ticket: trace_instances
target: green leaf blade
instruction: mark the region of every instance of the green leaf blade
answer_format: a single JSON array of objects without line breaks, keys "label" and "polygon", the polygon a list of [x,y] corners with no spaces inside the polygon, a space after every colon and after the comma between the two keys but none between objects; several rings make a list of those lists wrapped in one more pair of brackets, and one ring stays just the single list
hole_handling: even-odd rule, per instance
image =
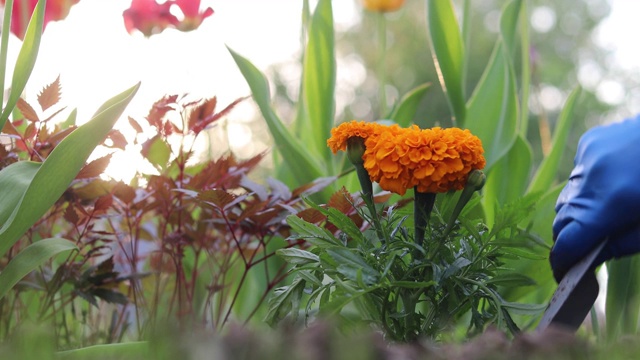
[{"label": "green leaf blade", "polygon": [[249,61],[231,49],[227,48],[251,89],[253,98],[257,104],[266,122],[274,141],[276,147],[282,156],[285,163],[289,165],[293,172],[296,179],[300,185],[311,182],[315,179],[324,176],[323,167],[310,155],[308,150],[287,130],[282,122],[271,107],[270,91],[266,77]]},{"label": "green leaf blade", "polygon": [[[9,191],[19,191],[23,194],[17,204],[10,204],[0,203],[0,214],[11,213],[0,229],[0,255],[4,254],[61,196],[83,166],[95,147],[102,141],[118,119],[139,88],[138,84],[107,101],[90,121],[75,130],[59,143],[30,179],[19,173],[25,170],[20,162],[12,164],[0,171],[0,178],[7,176],[4,172],[16,174],[22,179],[28,181],[28,186],[24,183],[15,183]],[[33,171],[35,167],[28,169]]]},{"label": "green leaf blade", "polygon": [[562,111],[558,119],[557,125],[553,135],[551,151],[543,160],[535,174],[531,182],[527,192],[531,193],[548,189],[552,186],[556,176],[561,158],[566,147],[565,145],[573,123],[574,118],[573,114],[577,103],[582,93],[581,88],[576,88],[569,96],[566,101]]},{"label": "green leaf blade", "polygon": [[515,78],[510,59],[502,43],[498,42],[489,63],[467,105],[467,116],[465,125],[472,133],[480,138],[483,144],[487,163],[485,168],[487,172],[497,161],[507,153],[515,141],[518,127],[518,105]]},{"label": "green leaf blade", "polygon": [[458,126],[462,126],[466,121],[466,113],[463,78],[464,64],[464,47],[458,23],[455,14],[453,4],[451,0],[429,0],[427,3],[427,20],[431,49],[434,56],[434,63],[440,79],[441,85],[445,91],[450,106]]},{"label": "green leaf blade", "polygon": [[[13,74],[10,93],[5,107],[0,115],[0,129],[2,129],[9,116],[13,110],[26,86],[28,80],[35,65],[40,45],[44,21],[45,9],[46,0],[39,0],[33,12],[31,19],[28,24],[24,39],[16,61],[16,65]],[[0,71],[4,74],[5,68],[1,68]],[[3,32],[2,37],[6,36]],[[5,80],[3,75],[2,80]]]},{"label": "green leaf blade", "polygon": [[331,153],[325,142],[330,136],[330,131],[333,125],[335,106],[334,96],[336,77],[336,69],[333,18],[331,0],[320,0],[312,17],[309,29],[309,38],[304,57],[303,72],[303,87],[304,99],[303,103],[306,107],[306,113],[308,121],[308,126],[301,126],[300,136],[305,144],[309,144],[313,152],[330,163]]},{"label": "green leaf blade", "polygon": [[34,243],[30,245],[16,255],[3,270],[0,274],[0,299],[2,299],[12,287],[16,284],[25,276],[42,265],[46,261],[52,257],[62,252],[77,249],[76,245],[72,242],[68,240],[60,238],[49,238]]},{"label": "green leaf blade", "polygon": [[404,95],[400,100],[389,116],[389,119],[393,121],[402,127],[409,127],[413,121],[419,105],[424,96],[431,87],[431,83],[425,83],[414,88]]}]

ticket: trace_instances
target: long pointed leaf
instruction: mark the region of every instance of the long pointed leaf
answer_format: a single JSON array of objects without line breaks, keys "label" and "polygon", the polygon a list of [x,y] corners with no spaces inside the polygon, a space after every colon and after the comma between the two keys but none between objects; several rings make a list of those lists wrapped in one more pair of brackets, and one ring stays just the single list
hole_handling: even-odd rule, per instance
[{"label": "long pointed leaf", "polygon": [[[0,34],[0,83],[3,90],[4,90],[6,66],[7,63],[8,47],[10,28],[11,17],[13,8],[13,0],[7,0],[5,3],[3,11],[4,11],[2,27],[2,30]],[[2,112],[2,104],[4,104],[4,91],[1,91],[0,92],[0,116]],[[0,131],[3,127],[5,122],[0,121]]]},{"label": "long pointed leaf", "polygon": [[[528,18],[527,3],[523,2],[521,6],[520,15],[520,40],[521,66],[520,75],[521,73],[520,89],[521,109],[529,109],[529,100],[531,76],[530,54],[529,23]],[[520,126],[519,134],[525,138],[527,137],[529,118],[529,112],[523,110],[521,113],[519,128]]]},{"label": "long pointed leaf", "polygon": [[320,0],[312,17],[309,29],[309,40],[306,48],[304,60],[303,80],[304,103],[309,126],[302,126],[300,136],[304,143],[310,146],[310,150],[320,158],[324,158],[327,164],[331,164],[331,153],[325,142],[330,136],[330,131],[333,125],[335,106],[334,94],[336,78],[336,72],[333,19],[331,0]]},{"label": "long pointed leaf", "polygon": [[518,120],[518,107],[516,86],[514,76],[509,57],[500,40],[495,48],[490,61],[468,104],[467,109],[466,127],[473,133],[481,139],[485,152],[487,163],[485,168],[487,171],[503,156],[508,152],[515,140]]},{"label": "long pointed leaf", "polygon": [[418,107],[425,94],[430,87],[432,83],[426,83],[421,85],[420,85],[411,90],[403,96],[393,110],[391,114],[388,118],[392,120],[402,127],[408,127],[414,119]]},{"label": "long pointed leaf", "polygon": [[10,213],[0,229],[0,256],[6,252],[59,198],[64,192],[80,170],[95,147],[102,141],[118,119],[140,86],[138,84],[107,101],[90,121],[76,129],[62,141],[57,146],[43,163],[35,165],[23,165],[19,162],[11,165],[0,171],[0,179],[12,179],[20,180],[15,183],[5,182],[2,191],[10,192],[14,191],[23,195],[11,197],[12,202],[0,203],[0,215]]},{"label": "long pointed leaf", "polygon": [[574,119],[573,113],[576,105],[581,94],[581,88],[576,88],[567,99],[558,120],[553,137],[551,151],[543,160],[534,177],[529,187],[528,192],[542,191],[549,188],[555,180],[560,160],[566,148],[565,144],[569,135]]},{"label": "long pointed leaf", "polygon": [[434,63],[440,79],[441,85],[445,91],[450,106],[458,126],[462,126],[465,122],[465,111],[464,84],[462,83],[464,66],[464,50],[458,22],[455,15],[453,5],[451,0],[429,0],[427,3],[427,21],[429,32],[431,49],[434,56]]},{"label": "long pointed leaf", "polygon": [[635,335],[638,331],[638,318],[640,311],[640,257],[634,256],[614,260],[607,262],[608,278],[606,304],[605,312],[606,316],[606,330],[608,339],[615,339],[625,335]]},{"label": "long pointed leaf", "polygon": [[33,243],[16,255],[2,271],[0,274],[0,300],[4,297],[9,290],[25,276],[40,266],[46,261],[52,257],[62,252],[77,249],[76,245],[72,242],[68,240],[60,238],[49,238]]},{"label": "long pointed leaf", "polygon": [[291,168],[300,185],[308,183],[315,179],[323,176],[322,168],[297,139],[293,137],[276,114],[271,107],[269,87],[265,77],[252,63],[229,48],[228,49],[252,91],[252,95],[258,106],[266,122],[274,141],[275,145],[281,154],[285,163]]},{"label": "long pointed leaf", "polygon": [[517,199],[524,194],[531,170],[532,162],[532,152],[526,140],[518,136],[508,153],[504,156],[495,164],[487,175],[487,180],[484,189],[483,203],[486,216],[486,220],[488,224],[493,224],[496,205],[504,205]]},{"label": "long pointed leaf", "polygon": [[[0,116],[0,129],[2,129],[23,91],[34,67],[39,49],[43,26],[46,0],[40,0],[36,6],[28,25],[22,45],[17,58],[12,80],[11,91],[7,100],[7,103]],[[5,86],[3,81],[2,86]]]}]

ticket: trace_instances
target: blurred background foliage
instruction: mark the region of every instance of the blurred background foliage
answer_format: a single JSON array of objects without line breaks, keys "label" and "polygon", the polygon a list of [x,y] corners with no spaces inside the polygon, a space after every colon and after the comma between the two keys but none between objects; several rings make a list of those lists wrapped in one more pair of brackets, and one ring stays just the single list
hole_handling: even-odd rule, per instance
[{"label": "blurred background foliage", "polygon": [[[598,44],[595,38],[598,25],[611,12],[608,0],[557,1],[551,2],[536,0],[528,2],[531,55],[531,82],[528,138],[534,153],[534,164],[538,164],[549,150],[551,134],[565,100],[576,85],[580,84],[584,90],[580,104],[574,111],[575,122],[565,148],[574,149],[581,134],[588,128],[602,121],[608,112],[614,112],[617,99],[598,93],[598,88],[611,60],[610,52]],[[418,110],[415,120],[420,127],[450,126],[451,113],[435,71],[426,30],[426,1],[409,0],[401,10],[387,14],[387,99],[389,107],[400,97],[418,85],[428,82],[432,84]],[[378,61],[377,36],[377,14],[363,11],[352,27],[336,27],[336,54],[338,69],[336,87],[336,123],[353,119],[372,120],[381,118],[377,107],[378,91],[376,68]],[[466,88],[467,97],[471,94],[487,64],[498,35],[502,2],[495,0],[471,1],[471,36]],[[294,61],[277,64],[265,71],[275,89],[274,105],[285,122],[294,119],[300,81],[300,61]],[[563,155],[558,178],[567,178],[571,168],[574,154],[572,149]],[[460,19],[462,1],[453,1]],[[634,84],[620,84],[627,88]],[[521,70],[516,67],[518,79]]]}]

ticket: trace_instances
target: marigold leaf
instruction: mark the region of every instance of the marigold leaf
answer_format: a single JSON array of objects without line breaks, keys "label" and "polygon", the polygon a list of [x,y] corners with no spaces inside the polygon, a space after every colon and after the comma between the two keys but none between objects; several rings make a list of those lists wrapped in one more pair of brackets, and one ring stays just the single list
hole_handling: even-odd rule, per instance
[{"label": "marigold leaf", "polygon": [[286,261],[291,264],[296,265],[302,265],[319,262],[320,258],[316,255],[308,251],[303,250],[295,248],[288,248],[286,249],[280,249],[276,250],[276,254],[281,257]]},{"label": "marigold leaf", "polygon": [[325,251],[335,260],[338,265],[337,270],[339,272],[350,280],[354,281],[358,281],[360,277],[365,284],[370,285],[376,283],[379,277],[379,273],[372,267],[361,257],[350,249],[343,247],[331,247]]},{"label": "marigold leaf", "polygon": [[291,285],[278,288],[274,290],[274,296],[269,301],[269,309],[264,319],[266,323],[273,327],[279,323],[289,312],[297,314],[298,309],[292,309],[294,303],[298,303],[302,295],[306,282],[300,277],[296,277],[293,281]]},{"label": "marigold leaf", "polygon": [[295,215],[289,215],[286,220],[289,225],[296,234],[291,236],[291,239],[304,239],[313,245],[323,248],[341,245],[340,241],[333,236],[330,232],[315,225],[307,222]]},{"label": "marigold leaf", "polygon": [[535,280],[530,277],[519,273],[511,272],[509,273],[499,274],[485,281],[488,284],[492,284],[496,285],[509,287],[532,286],[537,284]]},{"label": "marigold leaf", "polygon": [[61,96],[60,77],[59,75],[52,83],[44,87],[38,95],[37,99],[43,112],[52,106],[59,102]]}]

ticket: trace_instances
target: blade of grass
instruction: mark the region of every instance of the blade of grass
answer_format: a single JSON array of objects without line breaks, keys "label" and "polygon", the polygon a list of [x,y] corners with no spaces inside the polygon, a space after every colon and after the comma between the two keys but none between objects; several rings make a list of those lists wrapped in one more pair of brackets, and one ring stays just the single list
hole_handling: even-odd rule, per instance
[{"label": "blade of grass", "polygon": [[274,141],[276,147],[282,156],[284,162],[288,164],[293,171],[296,178],[300,185],[308,183],[324,175],[323,169],[316,160],[310,155],[308,150],[287,130],[282,122],[271,107],[269,86],[265,77],[254,65],[245,58],[241,56],[231,49],[227,48],[232,56],[252,91],[252,95],[258,106],[266,122]]},{"label": "blade of grass", "polygon": [[0,273],[0,300],[4,297],[8,291],[26,275],[35,270],[50,258],[62,252],[77,249],[76,245],[72,242],[68,240],[60,238],[51,238],[41,240],[30,245],[16,255]]},{"label": "blade of grass", "polygon": [[336,78],[336,71],[333,18],[331,0],[320,0],[313,14],[309,28],[309,38],[304,57],[303,79],[304,104],[309,125],[299,134],[304,143],[309,145],[308,149],[318,158],[323,158],[327,164],[332,164],[331,153],[325,142],[330,136],[330,131],[332,127],[335,109],[334,93]]},{"label": "blade of grass", "polygon": [[535,174],[527,191],[529,193],[538,191],[542,191],[549,188],[554,183],[561,158],[565,150],[565,144],[569,135],[574,119],[573,113],[582,92],[579,86],[570,94],[566,101],[557,123],[553,137],[551,151],[543,160]]},{"label": "blade of grass", "polygon": [[448,102],[451,108],[454,119],[454,125],[462,127],[466,121],[465,116],[466,109],[462,79],[463,79],[464,59],[464,49],[459,27],[454,11],[452,0],[429,0],[427,3],[427,22],[428,26],[431,50],[434,55],[434,63],[441,85],[447,96]]},{"label": "blade of grass", "polygon": [[[44,15],[46,0],[40,0],[36,6],[28,25],[22,45],[17,58],[12,80],[11,88],[7,103],[0,116],[0,129],[2,129],[6,121],[13,110],[24,89],[34,67],[39,49],[41,39],[44,20]],[[2,82],[2,87],[4,87],[4,78]],[[2,37],[6,36],[3,32]],[[5,68],[1,68],[3,72]]]}]

